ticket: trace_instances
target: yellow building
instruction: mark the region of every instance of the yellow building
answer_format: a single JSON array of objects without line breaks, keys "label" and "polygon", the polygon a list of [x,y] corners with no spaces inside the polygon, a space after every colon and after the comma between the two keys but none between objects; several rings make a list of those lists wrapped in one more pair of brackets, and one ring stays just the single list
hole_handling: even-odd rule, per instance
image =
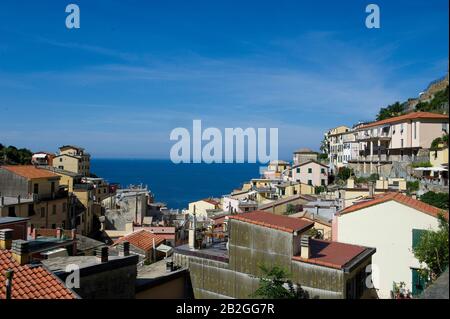
[{"label": "yellow building", "polygon": [[189,214],[194,214],[194,210],[198,218],[205,218],[208,216],[207,212],[211,210],[216,210],[220,208],[220,201],[219,201],[215,199],[210,198],[206,199],[203,199],[195,202],[189,203],[189,207],[188,210]]},{"label": "yellow building", "polygon": [[67,230],[70,226],[69,211],[68,206],[69,202],[68,193],[61,189],[59,184],[60,180],[60,176],[52,172],[29,165],[23,166],[4,166],[0,167],[0,217],[23,217],[30,218],[30,225],[37,228],[54,228],[61,227]]},{"label": "yellow building", "polygon": [[60,152],[53,160],[53,166],[58,168],[64,170],[70,171],[84,176],[90,176],[90,155],[85,152],[83,148],[69,145],[60,147]]},{"label": "yellow building", "polygon": [[294,195],[301,194],[313,195],[315,194],[315,190],[314,186],[309,185],[295,182],[287,182],[276,185],[277,191],[278,196],[282,198],[289,197]]},{"label": "yellow building", "polygon": [[444,146],[444,144],[440,144],[438,148],[435,150],[430,150],[430,154],[429,155],[430,159],[430,163],[431,163],[433,167],[439,167],[444,165],[442,164],[448,164],[449,155],[448,151],[448,147]]}]

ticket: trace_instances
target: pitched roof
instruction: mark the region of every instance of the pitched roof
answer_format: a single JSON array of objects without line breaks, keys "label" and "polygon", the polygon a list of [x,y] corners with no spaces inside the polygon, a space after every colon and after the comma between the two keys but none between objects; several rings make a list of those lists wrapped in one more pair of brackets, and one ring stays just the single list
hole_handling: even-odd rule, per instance
[{"label": "pitched roof", "polygon": [[300,149],[299,149],[295,151],[294,150],[294,154],[301,153],[312,153],[316,154],[318,153],[308,148],[302,148]]},{"label": "pitched roof", "polygon": [[208,198],[206,199],[201,200],[203,201],[216,206],[220,204],[221,203],[211,198]]},{"label": "pitched roof", "polygon": [[47,178],[51,178],[55,177],[59,178],[60,176],[47,170],[38,168],[32,165],[9,165],[7,166],[1,166],[1,168],[5,169],[17,175],[24,177],[28,179]]},{"label": "pitched roof", "polygon": [[337,269],[342,269],[344,266],[370,248],[337,242],[314,239],[310,239],[310,258],[303,258],[299,256],[293,256],[293,260],[329,267]]},{"label": "pitched roof", "polygon": [[298,231],[304,230],[312,227],[314,223],[286,216],[278,215],[262,211],[255,211],[246,213],[230,216],[229,219],[232,219],[253,224],[261,226],[279,230],[292,233]]},{"label": "pitched roof", "polygon": [[132,245],[136,247],[145,251],[150,251],[153,247],[153,238],[155,241],[155,245],[157,246],[166,240],[164,238],[149,231],[145,230],[142,230],[135,232],[126,236],[122,237],[113,244],[116,245],[124,241],[128,241]]},{"label": "pitched roof", "polygon": [[[339,212],[339,215],[350,213],[356,211],[376,205],[387,202],[392,200],[432,216],[437,217],[439,213],[443,212],[443,210],[434,206],[430,205],[397,192],[389,192],[387,193],[381,194],[374,196],[374,198],[370,200],[360,202],[348,207],[343,210]],[[446,212],[446,216],[448,220],[448,212]]]},{"label": "pitched roof", "polygon": [[6,288],[5,284],[6,280],[5,273],[9,268],[14,271],[12,286],[12,299],[76,299],[79,297],[74,292],[69,289],[53,274],[42,266],[34,266],[24,265],[22,266],[14,260],[10,251],[6,250],[0,250],[0,299],[6,299]]},{"label": "pitched roof", "polygon": [[411,113],[410,113],[395,117],[383,120],[370,123],[363,125],[359,128],[357,129],[364,129],[370,127],[379,126],[381,125],[394,123],[401,122],[405,122],[409,120],[424,119],[449,119],[448,115],[439,114],[428,112],[413,112]]},{"label": "pitched roof", "polygon": [[315,163],[324,167],[328,168],[328,166],[324,164],[314,160],[308,160],[308,161],[294,165],[294,166],[291,167],[294,168],[298,167],[303,166],[310,163]]}]

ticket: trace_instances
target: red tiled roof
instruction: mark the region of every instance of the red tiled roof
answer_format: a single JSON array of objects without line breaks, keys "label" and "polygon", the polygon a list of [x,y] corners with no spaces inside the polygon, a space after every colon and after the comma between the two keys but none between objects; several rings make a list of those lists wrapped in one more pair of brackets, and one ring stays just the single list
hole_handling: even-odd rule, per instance
[{"label": "red tiled roof", "polygon": [[12,285],[12,299],[77,299],[78,297],[50,272],[41,266],[30,267],[29,265],[20,266],[13,258],[10,251],[6,250],[0,250],[0,299],[6,299],[6,288],[5,284],[6,280],[5,273],[8,269],[14,270]]},{"label": "red tiled roof", "polygon": [[401,122],[405,122],[409,120],[422,119],[449,119],[448,115],[439,114],[428,112],[413,112],[407,114],[375,122],[364,125],[363,125],[358,129],[365,129],[365,128],[377,126],[387,124]]},{"label": "red tiled roof", "polygon": [[368,248],[360,246],[330,241],[321,240],[315,239],[310,239],[310,258],[306,259],[299,256],[294,256],[293,260],[329,267],[337,269],[341,269],[347,264],[362,253]]},{"label": "red tiled roof", "polygon": [[278,215],[262,211],[252,211],[254,212],[244,213],[231,216],[228,218],[257,225],[275,229],[291,233],[297,231],[303,230],[312,227],[314,223],[286,216]]},{"label": "red tiled roof", "polygon": [[140,230],[129,235],[122,237],[115,242],[114,245],[118,244],[124,241],[128,241],[132,245],[145,251],[150,251],[153,247],[153,238],[155,241],[155,245],[157,246],[166,240],[162,237],[146,230]]},{"label": "red tiled roof", "polygon": [[220,204],[221,203],[217,201],[209,198],[207,199],[203,199],[202,201],[209,203],[216,206]]},{"label": "red tiled roof", "polygon": [[5,169],[17,175],[24,177],[28,179],[47,178],[60,177],[60,176],[47,170],[43,169],[36,168],[35,166],[31,165],[9,165],[7,166],[1,166],[1,168]]},{"label": "red tiled roof", "polygon": [[[442,209],[438,208],[397,192],[391,192],[387,193],[381,194],[375,196],[374,199],[360,202],[346,208],[339,213],[341,215],[353,212],[362,209],[383,203],[393,200],[397,202],[415,209],[424,213],[432,216],[437,217],[439,213],[444,212]],[[448,219],[448,212],[445,212],[446,219]]]}]

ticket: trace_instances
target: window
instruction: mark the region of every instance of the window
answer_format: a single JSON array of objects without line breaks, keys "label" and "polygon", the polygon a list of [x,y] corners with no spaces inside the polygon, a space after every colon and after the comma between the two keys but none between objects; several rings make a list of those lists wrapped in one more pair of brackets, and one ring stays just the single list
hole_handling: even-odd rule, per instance
[{"label": "window", "polygon": [[39,184],[36,184],[36,182],[33,186],[33,194],[38,194],[39,192]]},{"label": "window", "polygon": [[65,212],[66,212],[67,208],[67,204],[65,203],[63,203],[62,206],[62,211]]},{"label": "window", "polygon": [[33,204],[29,204],[28,207],[28,216],[33,216],[35,215],[34,206]]},{"label": "window", "polygon": [[15,206],[10,206],[8,209],[8,217],[17,217],[15,211]]},{"label": "window", "polygon": [[325,174],[325,169],[323,168],[321,168],[321,174]]},{"label": "window", "polygon": [[52,208],[52,215],[56,215],[56,205],[53,205]]},{"label": "window", "polygon": [[326,183],[325,179],[322,179],[321,181],[321,185],[324,186],[326,185]]},{"label": "window", "polygon": [[401,148],[405,147],[404,146],[404,139],[401,139]]},{"label": "window", "polygon": [[412,244],[411,246],[413,249],[416,248],[420,241],[422,236],[426,231],[427,230],[419,229],[413,229],[412,232]]},{"label": "window", "polygon": [[417,122],[415,122],[413,123],[414,129],[414,139],[417,139]]},{"label": "window", "polygon": [[449,124],[443,123],[442,124],[442,131],[447,132],[447,125]]},{"label": "window", "polygon": [[404,130],[404,126],[403,122],[400,126],[400,133],[402,134]]},{"label": "window", "polygon": [[56,229],[56,224],[52,224],[52,229]]},{"label": "window", "polygon": [[58,160],[61,162],[64,160],[61,158]]},{"label": "window", "polygon": [[60,166],[57,168],[64,170],[64,166]]},{"label": "window", "polygon": [[308,173],[311,174],[312,172],[312,168],[308,168]]},{"label": "window", "polygon": [[45,207],[41,207],[40,212],[41,218],[45,217]]},{"label": "window", "polygon": [[312,180],[308,180],[308,185],[312,186]]},{"label": "window", "polygon": [[51,193],[54,193],[55,191],[55,182],[51,182]]},{"label": "window", "polygon": [[299,175],[300,172],[300,170],[299,166],[296,170],[296,171]]}]

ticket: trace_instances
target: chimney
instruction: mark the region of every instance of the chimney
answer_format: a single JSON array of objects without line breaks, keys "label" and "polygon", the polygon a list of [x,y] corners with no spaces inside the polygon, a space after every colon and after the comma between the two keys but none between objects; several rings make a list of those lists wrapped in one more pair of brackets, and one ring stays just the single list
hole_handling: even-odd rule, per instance
[{"label": "chimney", "polygon": [[373,198],[374,194],[374,183],[373,181],[369,181],[368,185],[369,191],[369,197],[372,198]]},{"label": "chimney", "polygon": [[310,249],[310,240],[311,236],[309,235],[302,235],[301,238],[301,247],[300,256],[305,259],[309,259],[311,254]]},{"label": "chimney", "polygon": [[14,271],[10,269],[9,269],[5,272],[6,282],[5,284],[6,288],[6,299],[12,299],[12,283],[13,279]]},{"label": "chimney", "polygon": [[105,246],[97,248],[95,252],[96,252],[97,261],[101,263],[105,263],[109,261],[108,260],[109,251],[107,246]]},{"label": "chimney", "polygon": [[63,235],[63,232],[62,228],[57,228],[56,231],[56,237],[57,239],[61,239]]},{"label": "chimney", "polygon": [[24,240],[16,240],[12,241],[12,256],[20,265],[24,265],[29,263],[30,259],[29,250],[29,242]]},{"label": "chimney", "polygon": [[124,241],[118,245],[119,255],[119,256],[123,257],[131,255],[130,254],[130,243],[128,241]]},{"label": "chimney", "polygon": [[1,229],[0,232],[0,250],[10,250],[12,246],[13,230],[11,229]]},{"label": "chimney", "polygon": [[354,188],[354,179],[350,178],[347,180],[347,188],[352,189]]}]

